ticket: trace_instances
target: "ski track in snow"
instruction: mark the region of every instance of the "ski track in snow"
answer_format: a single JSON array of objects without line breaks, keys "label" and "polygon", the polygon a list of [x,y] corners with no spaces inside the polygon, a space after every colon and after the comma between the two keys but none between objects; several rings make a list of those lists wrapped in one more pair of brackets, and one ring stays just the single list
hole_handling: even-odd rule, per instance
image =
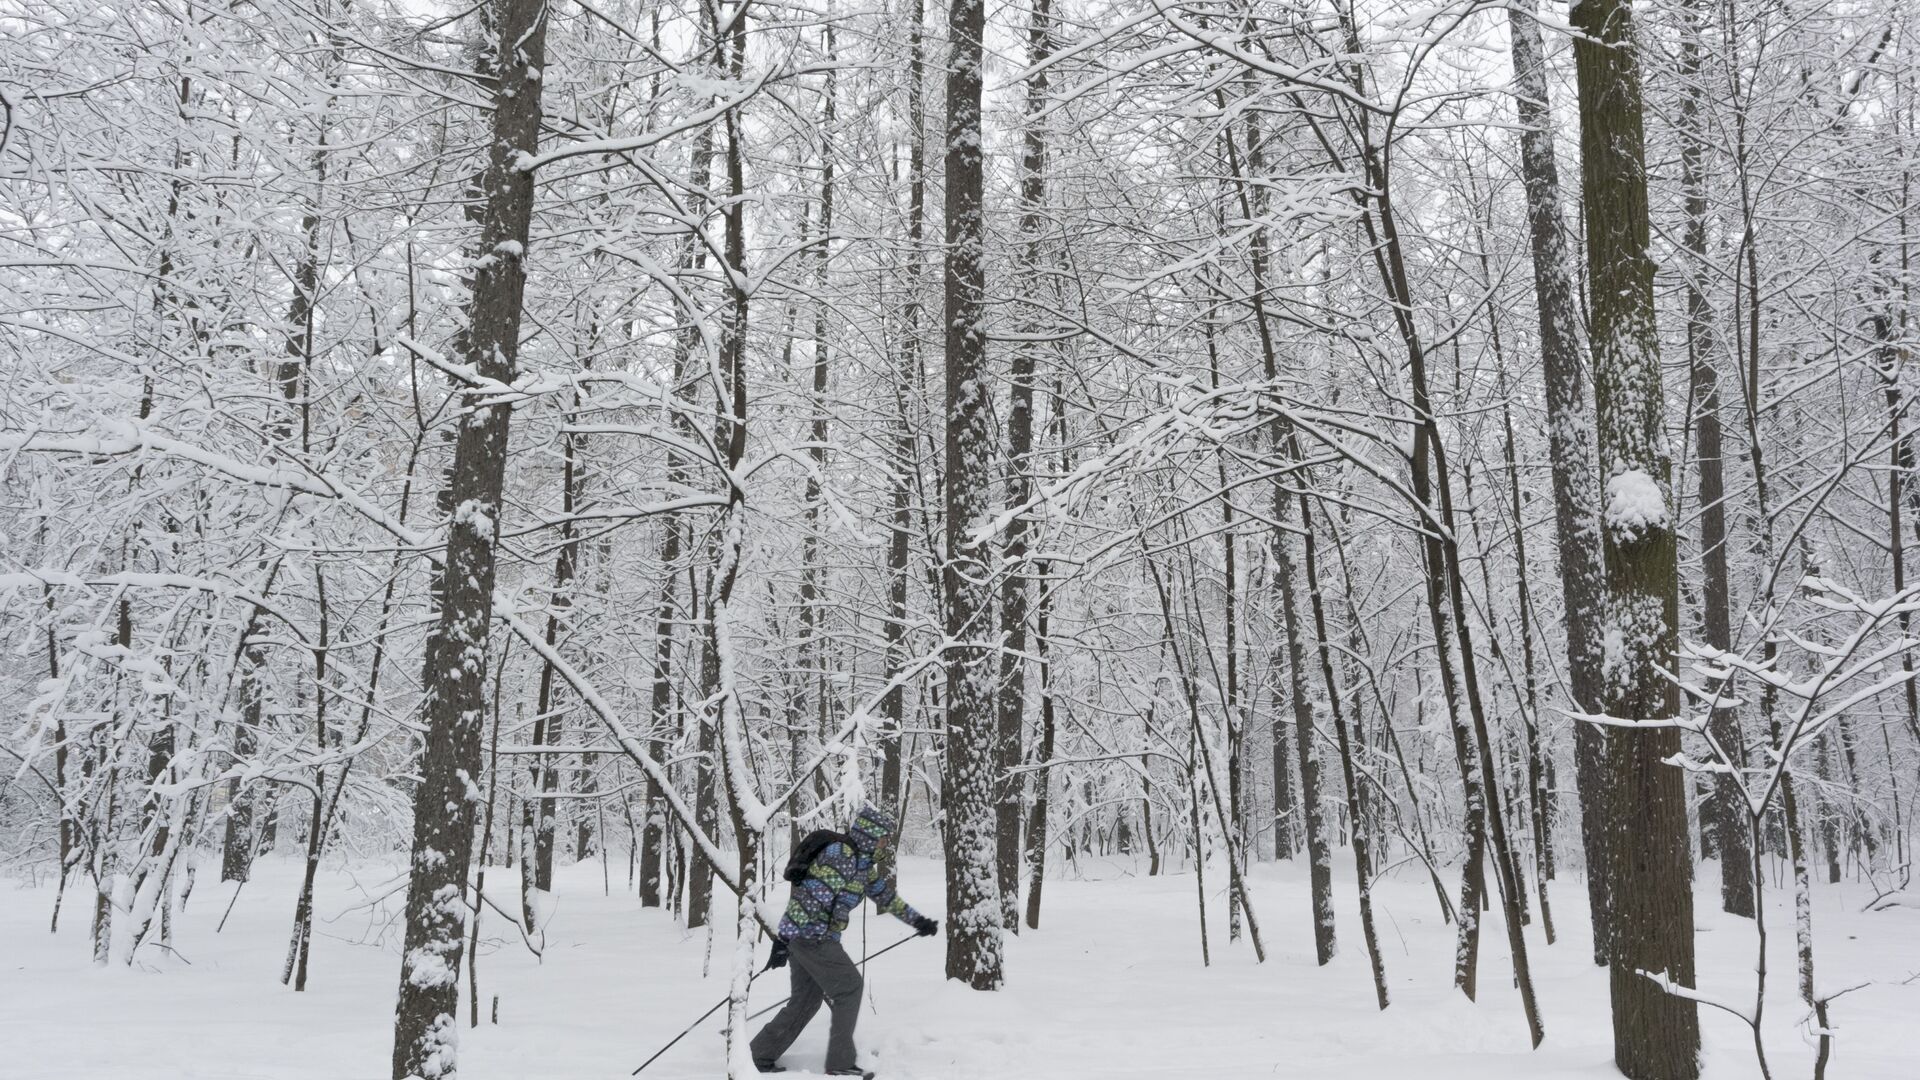
[{"label": "ski track in snow", "polygon": [[[1597,1080],[1612,1077],[1604,972],[1590,965],[1583,882],[1565,875],[1553,884],[1559,944],[1546,947],[1537,923],[1528,930],[1548,1037],[1530,1053],[1496,910],[1484,917],[1478,1005],[1450,989],[1452,941],[1426,881],[1403,874],[1375,891],[1392,1007],[1375,1010],[1353,896],[1337,893],[1341,952],[1325,970],[1314,966],[1304,864],[1256,866],[1251,883],[1271,959],[1257,966],[1246,943],[1228,944],[1224,891],[1213,896],[1208,918],[1214,966],[1201,968],[1191,875],[1145,878],[1129,863],[1083,860],[1088,880],[1049,880],[1042,926],[1007,943],[1008,989],[985,995],[942,980],[943,950],[938,940],[904,946],[871,965],[859,1035],[864,1064],[885,1080],[1220,1078],[1286,1077],[1319,1080]],[[389,1074],[392,1007],[398,975],[397,921],[383,944],[370,940],[402,899],[370,912],[356,886],[389,880],[393,868],[372,864],[322,873],[309,992],[296,995],[278,982],[300,871],[296,859],[263,858],[222,935],[213,930],[233,891],[206,865],[174,937],[180,959],[144,948],[133,969],[95,969],[88,961],[86,892],[69,894],[58,937],[46,933],[51,887],[0,890],[0,1076],[12,1080],[384,1080]],[[491,911],[482,927],[481,1028],[467,1028],[466,971],[461,971],[460,1075],[467,1080],[618,1080],[726,992],[732,905],[716,890],[714,970],[701,978],[706,932],[687,932],[622,890],[624,858],[615,860],[613,896],[604,896],[597,862],[557,871],[544,963],[537,963]],[[1858,911],[1873,891],[1850,881],[1815,892],[1815,941],[1822,985],[1875,981],[1832,1006],[1838,1032],[1830,1080],[1913,1080],[1920,1072],[1909,1031],[1920,1012],[1920,964],[1920,910]],[[1700,990],[1718,998],[1751,1000],[1752,926],[1718,913],[1716,871],[1702,867],[1698,901]],[[1812,1053],[1799,1028],[1787,894],[1774,892],[1768,1042],[1776,1077],[1810,1076]],[[725,1075],[719,1013],[641,1074],[648,1080],[708,1080]],[[1730,1016],[1702,1009],[1707,1080],[1757,1077],[1748,1031]],[[937,862],[909,857],[901,866],[901,894],[937,918],[943,890]],[[784,1060],[796,1079],[822,1067],[825,1010]],[[878,950],[911,932],[866,907],[866,948]],[[755,981],[755,1010],[785,995],[785,971]],[[489,881],[508,904],[518,875],[496,868]],[[846,945],[858,957],[864,922],[856,917]],[[498,993],[500,1026],[485,1022]]]}]

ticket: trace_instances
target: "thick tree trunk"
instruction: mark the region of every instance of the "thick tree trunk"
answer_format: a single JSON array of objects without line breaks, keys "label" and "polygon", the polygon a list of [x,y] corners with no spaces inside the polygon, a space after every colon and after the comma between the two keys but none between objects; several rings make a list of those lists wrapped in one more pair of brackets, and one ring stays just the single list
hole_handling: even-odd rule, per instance
[{"label": "thick tree trunk", "polygon": [[949,9],[950,60],[947,68],[945,330],[947,421],[945,447],[945,558],[941,576],[949,650],[945,683],[947,714],[943,767],[948,929],[946,975],[981,990],[998,989],[1003,978],[999,932],[1004,922],[998,887],[994,803],[997,733],[997,659],[988,645],[997,626],[986,550],[971,534],[992,516],[994,433],[987,379],[982,84],[985,9],[982,0],[953,0]]},{"label": "thick tree trunk", "polygon": [[[750,806],[759,804],[748,769],[744,719],[740,715],[733,623],[734,590],[745,546],[745,491],[733,484],[723,513],[708,607],[707,634],[712,686],[703,699],[715,703],[702,737],[722,753],[707,756],[719,782],[703,784],[703,805],[716,785],[724,790],[738,855],[735,954],[727,1011],[729,1080],[742,1080],[756,1073],[747,1051],[747,999],[754,972],[752,949],[762,927],[758,911],[766,899],[758,885],[763,821],[752,821]],[[721,336],[719,384],[715,386],[721,419],[713,443],[721,450],[728,477],[737,475],[747,444],[748,410],[747,361],[751,297],[748,287],[745,168],[741,113],[729,110],[724,119],[727,196],[724,214],[724,258],[730,287]],[[746,11],[734,11],[729,32],[715,49],[735,83],[743,79],[747,44]]]},{"label": "thick tree trunk", "polygon": [[[1292,741],[1299,772],[1301,820],[1308,857],[1316,960],[1321,966],[1330,962],[1337,950],[1332,895],[1331,851],[1321,796],[1320,757],[1314,730],[1315,703],[1308,685],[1306,630],[1299,612],[1297,574],[1292,554],[1293,502],[1282,485],[1275,485],[1274,520],[1278,523],[1272,539],[1273,571],[1279,597],[1285,643],[1276,647],[1272,669],[1285,665],[1293,719]],[[1297,460],[1297,450],[1289,437],[1273,448],[1287,460]]]},{"label": "thick tree trunk", "polygon": [[[1003,547],[1004,570],[1000,585],[1001,671],[998,710],[997,866],[1004,923],[1017,932],[1019,921],[1020,823],[1023,786],[1012,771],[1020,763],[1026,700],[1026,665],[1030,588],[1026,565],[1030,526],[1025,513],[1009,522]],[[1044,119],[1039,115],[1047,105],[1048,73],[1043,66],[1028,81],[1020,175],[1021,293],[1030,301],[1020,315],[1022,329],[1037,340],[1048,323],[1033,300],[1043,292],[1042,260],[1049,145]],[[1006,497],[1009,508],[1025,504],[1032,492],[1030,455],[1033,449],[1034,382],[1040,345],[1036,340],[1016,344],[1011,361],[1011,388],[1006,421]],[[1033,0],[1028,31],[1028,67],[1041,67],[1052,55],[1050,0]]]},{"label": "thick tree trunk", "polygon": [[[504,405],[481,405],[463,414],[455,446],[452,477],[453,517],[447,543],[444,603],[426,648],[427,738],[414,805],[415,825],[394,1038],[394,1080],[451,1078],[456,1075],[458,975],[464,946],[465,888],[472,852],[476,809],[473,784],[482,771],[482,722],[485,711],[484,665],[495,578],[495,537],[502,504],[510,410]],[[536,150],[541,112],[540,70],[545,66],[546,5],[540,0],[498,0],[493,8],[496,87],[479,264],[475,268],[466,329],[458,341],[462,361],[487,379],[508,384],[516,377],[528,239],[534,199],[534,177],[516,162]]]},{"label": "thick tree trunk", "polygon": [[[1654,301],[1640,83],[1630,6],[1618,0],[1583,0],[1572,8],[1580,108],[1598,446],[1607,485],[1604,538],[1610,648],[1603,681],[1602,710],[1616,722],[1665,724],[1679,714],[1678,690],[1663,672],[1675,669],[1678,613],[1677,558]],[[1606,728],[1603,783],[1609,788],[1602,847],[1611,924],[1608,947],[1616,1064],[1632,1080],[1689,1080],[1698,1075],[1700,1039],[1696,1002],[1664,991],[1648,974],[1662,974],[1680,985],[1695,986],[1690,849],[1683,775],[1664,761],[1681,749],[1678,729],[1651,725]]]},{"label": "thick tree trunk", "polygon": [[[744,168],[738,138],[739,114],[729,111],[724,120],[726,143],[724,167],[729,198],[723,208],[722,265],[729,285],[721,319],[720,370],[710,380],[717,413],[711,438],[730,465],[741,459],[745,442],[746,389],[743,372],[750,301],[745,285]],[[722,685],[723,662],[720,621],[738,564],[736,506],[739,490],[733,489],[725,516],[727,530],[709,536],[706,588],[694,608],[701,613],[699,701],[713,702]],[[692,772],[696,789],[694,825],[704,837],[714,837],[719,818],[718,788],[732,777],[723,776],[718,712],[724,712],[704,709],[691,718],[698,725],[696,758]],[[710,920],[715,869],[704,844],[692,843],[687,861],[685,889],[685,918],[688,928],[704,927]],[[744,63],[745,10],[734,12],[727,31],[715,36],[714,67],[739,77]]]}]

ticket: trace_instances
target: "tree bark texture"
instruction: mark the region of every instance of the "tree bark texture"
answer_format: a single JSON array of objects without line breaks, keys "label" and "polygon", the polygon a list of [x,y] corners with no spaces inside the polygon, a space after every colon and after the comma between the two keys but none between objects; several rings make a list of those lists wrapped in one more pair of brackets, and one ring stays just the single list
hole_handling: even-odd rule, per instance
[{"label": "tree bark texture", "polygon": [[[394,1080],[451,1078],[456,1075],[458,977],[464,945],[465,892],[480,792],[487,642],[495,577],[495,539],[501,506],[510,413],[505,405],[481,405],[463,413],[455,445],[451,484],[453,511],[447,542],[443,602],[436,627],[428,639],[425,665],[427,738],[415,800],[415,825],[392,1058]],[[516,377],[526,257],[534,198],[534,176],[518,166],[519,157],[535,152],[539,132],[547,9],[543,0],[497,0],[490,23],[497,28],[496,85],[479,259],[474,271],[467,327],[457,345],[463,362],[487,379],[509,383]]]},{"label": "tree bark texture", "polygon": [[[1602,690],[1604,713],[1623,722],[1669,721],[1678,715],[1678,690],[1662,672],[1675,670],[1678,600],[1677,557],[1655,317],[1640,79],[1630,6],[1617,0],[1582,0],[1572,8],[1580,110],[1598,448],[1606,485],[1604,542],[1608,611]],[[1699,1025],[1696,1002],[1664,992],[1646,973],[1661,974],[1686,987],[1695,983],[1690,849],[1683,773],[1663,761],[1681,749],[1678,729],[1650,726],[1605,728],[1606,819],[1601,845],[1611,926],[1608,953],[1616,1064],[1631,1080],[1689,1080],[1698,1075]]]},{"label": "tree bark texture", "polygon": [[985,9],[982,0],[954,0],[949,9],[950,58],[947,70],[945,328],[945,557],[942,572],[945,632],[951,642],[945,667],[946,726],[943,765],[948,930],[946,975],[979,990],[998,989],[1002,981],[1001,931],[1004,922],[998,887],[995,809],[998,663],[990,642],[997,624],[986,542],[975,543],[973,531],[988,522],[993,512],[993,461],[996,442],[988,383],[984,243],[984,183],[981,111]]}]

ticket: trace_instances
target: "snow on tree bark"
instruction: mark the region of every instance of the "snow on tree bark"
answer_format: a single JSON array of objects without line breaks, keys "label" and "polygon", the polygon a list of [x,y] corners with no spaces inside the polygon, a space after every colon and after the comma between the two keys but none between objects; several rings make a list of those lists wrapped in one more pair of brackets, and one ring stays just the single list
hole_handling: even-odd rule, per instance
[{"label": "snow on tree bark", "polygon": [[[1520,126],[1521,168],[1525,189],[1547,414],[1548,448],[1553,467],[1553,497],[1567,653],[1567,689],[1576,708],[1592,713],[1600,710],[1600,638],[1605,601],[1591,392],[1587,382],[1581,319],[1561,208],[1544,53],[1534,0],[1522,0],[1509,17]],[[1581,825],[1596,962],[1604,962],[1603,940],[1609,910],[1605,897],[1605,860],[1598,857],[1608,791],[1600,779],[1602,735],[1586,724],[1574,725],[1576,779],[1581,795]]]},{"label": "snow on tree bark", "polygon": [[[1678,689],[1664,673],[1676,669],[1678,606],[1677,551],[1670,496],[1671,464],[1665,438],[1659,346],[1655,318],[1640,79],[1630,6],[1617,0],[1578,0],[1570,18],[1582,35],[1574,43],[1581,121],[1582,168],[1592,314],[1591,335],[1599,458],[1607,483],[1604,562],[1609,610],[1602,673],[1602,711],[1619,721],[1668,721],[1679,715]],[[1661,973],[1680,985],[1695,985],[1690,847],[1682,772],[1663,762],[1681,749],[1678,729],[1664,727],[1606,728],[1603,783],[1608,787],[1605,828],[1600,844],[1611,927],[1607,943],[1616,1064],[1632,1080],[1687,1080],[1698,1075],[1700,1038],[1697,1002],[1669,994],[1639,972]]]},{"label": "snow on tree bark", "polygon": [[[464,946],[465,894],[480,793],[487,642],[493,599],[496,531],[502,503],[510,407],[496,404],[471,407],[462,415],[455,444],[451,483],[454,516],[449,526],[442,609],[425,651],[427,741],[414,800],[415,822],[392,1061],[394,1080],[439,1080],[456,1076],[458,974]],[[516,376],[528,244],[534,198],[534,176],[519,164],[538,147],[547,11],[544,0],[496,0],[491,21],[498,29],[492,137],[484,187],[481,256],[473,272],[467,326],[458,341],[460,359],[483,378],[509,384]]]},{"label": "snow on tree bark", "polygon": [[987,382],[983,141],[981,110],[985,11],[983,0],[954,0],[949,9],[950,53],[947,80],[945,231],[947,247],[945,267],[945,550],[941,576],[945,632],[951,643],[945,668],[946,731],[943,752],[947,902],[947,976],[982,990],[998,989],[1003,979],[1001,941],[1003,918],[997,878],[998,855],[994,806],[998,735],[998,658],[990,643],[997,621],[986,548],[973,535],[992,515],[994,449],[997,443]]}]

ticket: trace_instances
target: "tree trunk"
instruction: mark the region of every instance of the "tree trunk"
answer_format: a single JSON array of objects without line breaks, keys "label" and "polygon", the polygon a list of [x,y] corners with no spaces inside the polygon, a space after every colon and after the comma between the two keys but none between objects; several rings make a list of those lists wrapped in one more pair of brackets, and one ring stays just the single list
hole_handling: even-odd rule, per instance
[{"label": "tree trunk", "polygon": [[[221,881],[245,882],[249,878],[254,839],[252,794],[239,777],[227,781],[227,817],[223,836]],[[249,759],[257,750],[257,733],[263,709],[263,693],[260,672],[265,663],[264,650],[247,645],[243,660],[244,668],[239,691],[241,699],[240,717],[233,730],[231,745],[235,763]]]},{"label": "tree trunk", "polygon": [[[1242,704],[1239,659],[1240,604],[1237,537],[1231,485],[1225,455],[1214,456],[1221,504],[1223,650],[1225,655],[1224,675],[1215,667],[1216,678],[1225,684],[1221,687],[1226,734],[1227,810],[1229,820],[1222,824],[1239,873],[1248,869],[1242,781],[1245,721]],[[1221,364],[1213,319],[1206,319],[1203,326],[1209,362],[1210,386],[1217,390],[1220,386]],[[1238,940],[1240,931],[1239,894],[1230,895],[1229,924],[1230,940]]]},{"label": "tree trunk", "polygon": [[1671,464],[1664,435],[1643,142],[1641,89],[1630,6],[1618,0],[1583,0],[1572,9],[1580,106],[1598,449],[1607,484],[1604,541],[1610,646],[1603,679],[1603,713],[1630,726],[1606,728],[1603,783],[1610,787],[1602,846],[1612,931],[1608,950],[1616,1064],[1631,1080],[1690,1080],[1698,1075],[1700,1040],[1696,1002],[1668,993],[1643,973],[1663,973],[1679,985],[1695,986],[1690,850],[1682,772],[1663,761],[1681,750],[1679,732],[1671,726],[1631,727],[1643,721],[1669,722],[1679,714],[1678,690],[1662,673],[1676,669],[1678,605],[1676,540],[1671,513]]},{"label": "tree trunk", "polygon": [[[577,574],[577,542],[572,518],[577,508],[580,473],[577,462],[578,436],[562,433],[562,518],[544,635],[545,644],[552,650],[558,650],[565,612],[571,607],[573,583]],[[556,809],[552,794],[558,790],[561,767],[557,752],[533,755],[532,780],[541,797],[528,800],[525,813],[531,813],[535,855],[531,862],[532,888],[545,892],[552,891],[555,842],[557,828]],[[531,743],[535,746],[562,744],[565,729],[553,664],[550,660],[541,665]],[[534,912],[530,908],[522,913],[527,926],[534,926]],[[523,875],[530,868],[523,864]]]},{"label": "tree trunk", "polygon": [[[69,875],[76,860],[77,842],[79,838],[79,823],[74,815],[67,784],[69,748],[64,714],[56,711],[54,737],[55,795],[58,801],[58,879],[49,932],[57,934],[62,900]],[[47,613],[47,622],[44,634],[49,680],[58,681],[61,676],[57,637],[57,618],[51,585],[43,584],[43,603]],[[43,518],[42,529],[43,539],[45,530]]]},{"label": "tree trunk", "polygon": [[[1423,552],[1427,578],[1427,605],[1439,669],[1452,720],[1465,796],[1468,852],[1463,882],[1456,981],[1471,998],[1474,993],[1479,906],[1484,893],[1482,858],[1489,831],[1514,973],[1534,1046],[1545,1036],[1532,983],[1520,908],[1521,888],[1504,816],[1484,697],[1480,688],[1458,537],[1459,529],[1446,452],[1429,392],[1426,350],[1414,318],[1414,299],[1395,212],[1388,163],[1372,140],[1368,115],[1357,115],[1358,140],[1371,193],[1371,212],[1361,217],[1382,285],[1394,302],[1395,324],[1407,353],[1412,412],[1416,426],[1411,468],[1414,499],[1424,511]],[[1363,50],[1356,25],[1342,15],[1349,50],[1358,56]],[[1453,656],[1443,608],[1451,610],[1451,637],[1457,643],[1459,685],[1453,685]],[[1356,72],[1355,90],[1365,89]],[[1468,737],[1475,760],[1469,760]]]},{"label": "tree trunk", "polygon": [[[678,515],[666,514],[661,521],[660,560],[663,573],[655,619],[655,645],[650,697],[650,713],[654,735],[647,742],[655,751],[664,746],[664,733],[680,729],[680,710],[673,691],[674,632],[681,608],[677,600],[679,563],[691,547],[690,528]],[[674,855],[666,794],[649,775],[645,787],[645,811],[640,856],[640,895],[642,906],[662,906],[671,891],[664,886],[665,875],[671,870]],[[689,383],[689,365],[699,332],[691,327],[702,313],[690,310],[681,313],[690,325],[676,338],[673,357],[673,377],[676,390]],[[703,192],[711,181],[713,151],[711,129],[701,131],[689,156],[695,192]],[[696,275],[706,266],[707,248],[698,236],[689,234],[682,246],[677,265],[684,271]],[[686,484],[686,463],[680,454],[669,451],[665,465],[670,485]],[[699,437],[686,410],[676,409],[673,418],[675,432],[691,440]],[[695,210],[704,214],[707,200],[697,194],[691,201]],[[690,595],[687,611],[693,607]]]},{"label": "tree trunk", "polygon": [[[1719,650],[1732,647],[1720,392],[1716,360],[1720,352],[1713,312],[1701,282],[1708,271],[1707,234],[1708,197],[1705,158],[1711,147],[1704,115],[1708,90],[1701,79],[1703,14],[1696,1],[1686,4],[1677,73],[1685,88],[1679,116],[1684,139],[1681,152],[1682,184],[1687,221],[1682,244],[1690,259],[1686,271],[1687,342],[1699,505],[1699,543],[1703,583],[1701,620],[1703,642]],[[1755,914],[1744,794],[1733,777],[1716,773],[1710,778],[1711,794],[1701,805],[1701,817],[1720,866],[1722,907],[1728,913],[1749,918]],[[1714,709],[1710,722],[1719,744],[1744,765],[1744,743],[1735,709]]]},{"label": "tree trunk", "polygon": [[[677,573],[675,567],[681,552],[681,523],[671,515],[661,523],[661,561],[663,572],[655,619],[655,646],[650,693],[650,720],[654,735],[647,744],[657,758],[664,741],[658,734],[672,729],[675,714],[672,685]],[[639,896],[642,907],[662,906],[662,878],[668,832],[665,797],[650,776],[645,783],[639,855]]]},{"label": "tree trunk", "polygon": [[[434,1080],[456,1076],[457,1003],[467,873],[471,860],[476,806],[468,785],[482,773],[482,721],[485,711],[484,665],[495,577],[495,538],[502,502],[510,412],[504,405],[472,407],[461,418],[454,453],[452,482],[454,516],[447,542],[444,603],[427,645],[425,668],[427,737],[414,804],[415,825],[394,1036],[393,1077]],[[498,29],[494,67],[497,80],[482,230],[482,257],[474,272],[467,327],[458,343],[462,361],[489,380],[509,384],[516,376],[528,240],[534,199],[534,177],[516,162],[537,149],[542,98],[538,74],[545,64],[546,5],[540,0],[495,0],[491,21]]]},{"label": "tree trunk", "polygon": [[1533,622],[1524,520],[1511,408],[1506,399],[1505,366],[1501,361],[1497,379],[1502,402],[1503,449],[1513,527],[1520,636],[1522,649],[1524,695],[1520,704],[1524,752],[1521,770],[1527,799],[1527,818],[1533,841],[1535,877],[1544,932],[1548,945],[1555,942],[1555,931],[1546,883],[1551,878],[1551,821],[1547,811],[1542,747],[1539,733],[1536,665],[1533,644]]},{"label": "tree trunk", "polygon": [[[327,771],[322,765],[314,770],[314,783],[302,883],[298,896],[288,954],[283,968],[282,983],[291,985],[297,993],[306,989],[312,927],[314,885],[324,846],[329,807],[326,799]],[[316,646],[313,651],[315,695],[315,752],[323,756],[330,747],[327,731],[327,705],[331,691],[327,685],[330,631],[330,615],[322,563],[314,566],[318,622]]]},{"label": "tree trunk", "polygon": [[[909,133],[907,251],[900,335],[900,361],[895,373],[897,429],[894,435],[895,459],[890,479],[891,522],[888,551],[888,616],[884,625],[887,677],[896,678],[906,663],[906,628],[910,574],[913,480],[919,466],[918,443],[909,411],[921,364],[921,326],[924,307],[923,251],[925,219],[924,0],[915,0],[908,32],[909,61],[908,112]],[[881,705],[887,733],[883,747],[882,793],[888,807],[904,807],[906,788],[903,775],[907,687],[897,684],[886,692]]]},{"label": "tree trunk", "polygon": [[948,933],[946,976],[982,990],[998,989],[1003,978],[999,931],[1004,922],[998,893],[994,803],[997,732],[997,661],[987,644],[996,626],[985,543],[976,543],[972,534],[992,514],[992,459],[996,441],[987,386],[982,81],[985,10],[982,0],[953,0],[949,9],[950,62],[947,69],[945,331],[945,557],[942,573],[945,632],[951,641],[945,679],[947,714],[943,767]]},{"label": "tree trunk", "polygon": [[1307,495],[1299,495],[1305,573],[1318,648],[1318,659],[1327,695],[1329,712],[1337,737],[1354,854],[1362,932],[1369,959],[1379,1009],[1387,1009],[1389,1000],[1384,967],[1374,923],[1371,888],[1373,865],[1369,836],[1362,817],[1360,790],[1356,779],[1347,720],[1340,701],[1341,690],[1329,644],[1324,598],[1319,574],[1315,533]]},{"label": "tree trunk", "polygon": [[[1051,619],[1056,587],[1051,562],[1038,562],[1035,575],[1039,585],[1036,612],[1035,645],[1039,683],[1041,732],[1034,761],[1042,766],[1034,775],[1035,790],[1026,833],[1026,858],[1031,873],[1026,915],[1028,928],[1038,929],[1050,834],[1049,826],[1050,794],[1054,785],[1050,764],[1055,754],[1058,724],[1051,651]],[[1055,373],[1050,423],[1057,455],[1056,473],[1064,475],[1073,467],[1060,373]],[[1150,875],[1159,873],[1159,853],[1153,830],[1150,804],[1143,804],[1145,842],[1150,854]]]},{"label": "tree trunk", "polygon": [[[746,389],[743,372],[750,299],[745,287],[744,167],[739,146],[737,113],[729,110],[724,121],[727,139],[724,167],[729,195],[723,210],[722,268],[729,285],[721,323],[720,368],[712,382],[717,415],[711,442],[723,452],[728,463],[737,463],[745,448]],[[694,609],[700,612],[701,639],[699,701],[713,703],[722,686],[723,662],[720,621],[737,566],[735,503],[740,494],[737,487],[731,490],[724,534],[709,534],[706,586]],[[714,837],[719,816],[718,788],[732,780],[719,756],[721,731],[716,730],[727,705],[715,710],[702,709],[693,719],[698,726],[696,755],[692,772],[696,788],[695,826],[703,836]],[[710,920],[714,872],[705,844],[692,843],[687,857],[685,915],[688,928],[704,927]],[[727,29],[715,35],[714,60],[716,70],[729,70],[738,79],[744,60],[745,11],[736,11]]]},{"label": "tree trunk", "polygon": [[[1299,589],[1291,538],[1294,503],[1284,483],[1275,482],[1273,494],[1272,576],[1279,603],[1284,643],[1275,645],[1270,670],[1286,669],[1294,727],[1293,742],[1299,769],[1301,820],[1308,856],[1316,957],[1320,966],[1330,962],[1336,950],[1332,889],[1331,855],[1321,799],[1319,753],[1313,731],[1314,704],[1309,687],[1304,626],[1297,600]],[[1249,259],[1253,282],[1251,300],[1265,377],[1271,384],[1279,380],[1279,359],[1266,312],[1267,244],[1265,230],[1254,230],[1250,242]],[[1282,418],[1267,424],[1268,451],[1276,461],[1297,462],[1300,453],[1290,425]],[[1248,120],[1247,176],[1263,177],[1265,166],[1261,133],[1255,120]],[[1243,212],[1249,220],[1261,221],[1265,214],[1265,185],[1240,185]],[[1236,180],[1242,176],[1230,134],[1226,138],[1230,169]],[[1276,753],[1281,742],[1276,715]]]},{"label": "tree trunk", "polygon": [[[1026,657],[1030,595],[1026,564],[1030,526],[1027,515],[1019,514],[1007,525],[1003,553],[1004,570],[1000,585],[1001,673],[998,708],[997,866],[1004,923],[1017,933],[1019,918],[1020,816],[1023,786],[1012,771],[1020,762],[1026,700]],[[1046,121],[1039,115],[1047,106],[1048,73],[1043,67],[1028,79],[1020,178],[1021,292],[1030,299],[1043,291],[1042,260],[1048,153]],[[1035,339],[1016,344],[1011,361],[1011,386],[1006,425],[1006,499],[1010,509],[1030,499],[1035,375],[1040,344]],[[1028,38],[1028,67],[1043,66],[1052,54],[1050,0],[1032,0]],[[1030,301],[1020,314],[1022,329],[1037,340],[1045,333],[1044,307]]]},{"label": "tree trunk", "polygon": [[[719,744],[713,718],[706,709],[697,710],[690,718],[697,725],[696,754],[691,764],[695,790],[695,825],[704,836],[713,837],[718,822]],[[699,701],[711,702],[720,687],[720,656],[717,638],[714,570],[718,568],[719,549],[717,539],[708,552],[711,558],[700,623],[701,627]],[[710,919],[714,871],[703,845],[693,844],[689,853],[684,923],[691,929],[706,926]],[[716,441],[724,444],[724,433]]]},{"label": "tree trunk", "polygon": [[[820,181],[817,208],[819,236],[813,257],[816,295],[809,405],[809,471],[804,487],[798,620],[799,627],[797,684],[804,689],[794,703],[798,712],[812,704],[816,739],[827,740],[831,659],[823,635],[822,583],[826,572],[822,565],[820,522],[827,454],[831,337],[829,275],[834,212],[836,73],[830,66],[823,79]],[[792,722],[789,731],[795,769],[801,765],[799,750],[805,722]],[[824,29],[824,52],[829,65],[835,57],[832,23]],[[827,792],[816,786],[815,797],[824,797]],[[806,224],[803,216],[801,240],[804,246]]]},{"label": "tree trunk", "polygon": [[[1290,860],[1299,848],[1295,827],[1299,817],[1293,782],[1291,758],[1287,740],[1288,686],[1273,677],[1269,708],[1273,719],[1270,727],[1272,778],[1272,818],[1274,829],[1274,853],[1277,860]],[[1272,659],[1281,659],[1280,651],[1276,649]]]},{"label": "tree trunk", "polygon": [[[1552,463],[1556,532],[1567,649],[1567,690],[1576,710],[1599,713],[1605,599],[1592,407],[1581,338],[1582,318],[1562,219],[1544,55],[1533,0],[1518,0],[1522,7],[1510,21],[1522,154],[1546,399],[1549,452]],[[1597,855],[1606,820],[1607,791],[1600,777],[1602,737],[1590,724],[1574,724],[1576,775],[1581,797],[1581,820],[1596,963],[1604,963],[1606,930],[1611,916],[1606,895],[1605,860]]]},{"label": "tree trunk", "polygon": [[[1031,930],[1039,927],[1048,840],[1049,793],[1052,783],[1051,770],[1045,767],[1054,758],[1057,730],[1056,705],[1053,694],[1049,633],[1052,598],[1049,563],[1041,561],[1036,566],[1036,576],[1042,584],[1036,610],[1035,648],[1038,664],[1041,728],[1035,762],[1042,767],[1035,772],[1035,794],[1029,813],[1026,834],[1026,855],[1030,876],[1026,907],[1026,924]],[[1149,833],[1147,842],[1151,848],[1153,841]]]}]

